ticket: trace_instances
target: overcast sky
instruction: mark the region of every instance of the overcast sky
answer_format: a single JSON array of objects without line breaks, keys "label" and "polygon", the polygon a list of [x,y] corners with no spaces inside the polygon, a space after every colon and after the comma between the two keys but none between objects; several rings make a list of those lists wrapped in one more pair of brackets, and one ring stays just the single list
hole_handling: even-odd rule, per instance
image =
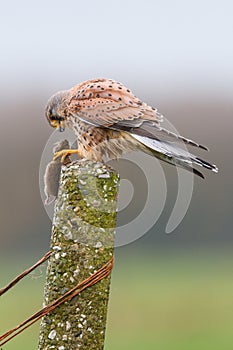
[{"label": "overcast sky", "polygon": [[93,0],[85,1],[75,0],[65,1],[53,0],[47,1],[43,0],[36,2],[27,0],[17,1],[1,1],[0,21],[1,51],[1,59],[0,70],[1,82],[6,87],[28,84],[32,81],[37,81],[37,84],[65,84],[69,86],[80,81],[99,76],[116,78],[128,84],[139,83],[143,79],[154,87],[159,83],[161,87],[189,81],[199,86],[226,89],[233,86],[233,46],[232,42],[233,24],[232,16],[233,12],[233,2],[225,0],[197,0],[193,1],[177,0],[119,0],[115,1],[103,0]]},{"label": "overcast sky", "polygon": [[[56,91],[68,88],[84,80],[96,77],[107,77],[117,79],[127,86],[141,99],[158,108],[180,133],[211,148],[209,155],[200,154],[219,166],[219,175],[208,174],[206,183],[197,182],[189,211],[182,223],[177,230],[184,241],[203,240],[203,229],[210,240],[223,240],[232,242],[232,163],[232,148],[229,144],[232,139],[233,46],[232,42],[233,24],[233,0],[220,0],[158,0],[96,0],[44,1],[15,0],[1,2],[0,15],[0,122],[0,153],[1,165],[0,178],[1,243],[14,239],[14,246],[18,248],[16,236],[24,250],[28,246],[36,244],[35,236],[42,240],[41,227],[45,227],[45,232],[49,224],[39,193],[38,176],[41,154],[52,131],[44,116],[44,107],[48,98]],[[160,232],[164,232],[170,213],[164,215],[164,226],[157,227],[152,239],[160,239],[167,242],[165,237],[156,235]],[[171,174],[171,179],[175,182],[171,167],[166,169],[166,174]],[[38,236],[30,234],[38,225]],[[12,213],[12,202],[17,209]],[[23,234],[28,243],[26,244],[19,231]],[[178,238],[178,234],[174,238],[174,244]]]}]

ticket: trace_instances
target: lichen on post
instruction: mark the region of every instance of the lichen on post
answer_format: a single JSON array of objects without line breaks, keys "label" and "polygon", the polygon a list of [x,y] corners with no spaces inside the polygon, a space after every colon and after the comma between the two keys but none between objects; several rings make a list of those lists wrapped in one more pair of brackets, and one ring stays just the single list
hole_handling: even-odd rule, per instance
[{"label": "lichen on post", "polygon": [[[116,225],[116,208],[119,179],[118,175],[106,165],[85,160],[81,160],[62,167],[58,197],[55,208],[51,241],[51,248],[54,252],[48,264],[45,289],[44,303],[47,304],[62,295],[95,272],[112,258],[114,247],[114,236]],[[104,342],[110,282],[110,275],[82,292],[76,297],[60,306],[43,318],[41,325],[38,350],[45,350],[54,349],[63,350],[90,349],[100,350],[104,348]]]}]

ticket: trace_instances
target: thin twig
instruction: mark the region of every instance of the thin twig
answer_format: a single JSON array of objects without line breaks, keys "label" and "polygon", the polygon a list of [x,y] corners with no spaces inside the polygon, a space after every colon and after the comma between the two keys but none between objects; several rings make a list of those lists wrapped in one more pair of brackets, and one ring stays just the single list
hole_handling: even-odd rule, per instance
[{"label": "thin twig", "polygon": [[[113,257],[97,271],[89,277],[74,287],[63,295],[57,299],[53,301],[37,312],[24,321],[19,325],[8,331],[0,337],[0,342],[1,340],[0,346],[5,344],[23,331],[29,327],[41,318],[49,313],[55,309],[62,304],[71,299],[89,287],[90,287],[108,276],[111,272],[113,268],[114,262],[114,257]],[[9,337],[12,333],[13,335]]]},{"label": "thin twig", "polygon": [[22,279],[27,275],[30,273],[40,265],[43,263],[51,256],[52,252],[53,251],[49,251],[39,260],[32,266],[21,273],[15,278],[7,285],[3,288],[0,291],[0,296],[1,296],[7,292],[10,289],[14,286]]}]

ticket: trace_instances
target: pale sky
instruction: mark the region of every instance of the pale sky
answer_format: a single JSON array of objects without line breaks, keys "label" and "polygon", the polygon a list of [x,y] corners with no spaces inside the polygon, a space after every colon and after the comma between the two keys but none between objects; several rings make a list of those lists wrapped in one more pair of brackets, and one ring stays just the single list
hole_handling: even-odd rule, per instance
[{"label": "pale sky", "polygon": [[140,83],[144,80],[154,88],[159,84],[161,88],[178,84],[182,84],[187,81],[200,86],[226,90],[233,87],[233,46],[232,42],[233,24],[233,2],[229,0],[193,0],[189,1],[181,0],[119,0],[115,1],[105,0],[92,0],[86,1],[74,0],[66,1],[52,0],[48,1],[42,0],[37,2],[26,0],[18,1],[14,0],[1,2],[0,19],[1,47],[0,70],[1,82],[4,87],[15,85],[23,86],[33,81],[39,84],[63,84],[69,86],[80,81],[95,77],[111,77],[122,81],[130,85]]}]

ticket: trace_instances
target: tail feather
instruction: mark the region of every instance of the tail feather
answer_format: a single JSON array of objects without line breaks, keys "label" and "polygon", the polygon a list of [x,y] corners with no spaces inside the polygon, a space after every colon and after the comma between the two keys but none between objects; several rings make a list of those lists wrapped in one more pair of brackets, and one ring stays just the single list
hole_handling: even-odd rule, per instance
[{"label": "tail feather", "polygon": [[165,155],[152,150],[152,153],[154,153],[154,157],[155,155],[158,159],[163,160],[163,161],[172,165],[180,167],[188,171],[193,173],[198,176],[204,179],[205,179],[205,177],[203,173],[193,167],[182,160],[177,159],[170,156]]},{"label": "tail feather", "polygon": [[158,158],[167,162],[171,164],[179,166],[185,169],[193,172],[200,177],[204,178],[203,174],[199,171],[192,166],[197,165],[210,170],[217,173],[219,169],[214,165],[198,157],[179,147],[173,142],[165,141],[161,141],[141,136],[135,134],[131,134],[133,137],[148,148],[148,153],[152,153]]}]

